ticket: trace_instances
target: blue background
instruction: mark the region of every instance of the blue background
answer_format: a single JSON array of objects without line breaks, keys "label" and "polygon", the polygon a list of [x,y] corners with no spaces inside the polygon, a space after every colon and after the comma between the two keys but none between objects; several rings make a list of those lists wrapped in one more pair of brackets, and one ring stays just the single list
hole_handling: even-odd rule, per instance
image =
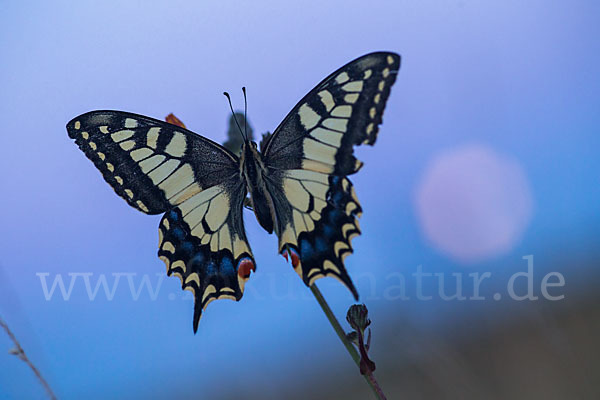
[{"label": "blue background", "polygon": [[[201,397],[281,397],[297,390],[324,396],[320,384],[335,398],[338,383],[365,385],[307,288],[276,251],[276,238],[263,232],[251,213],[245,213],[246,227],[259,269],[250,279],[242,302],[218,301],[207,307],[197,335],[192,334],[192,298],[181,292],[179,279],[164,277],[164,265],[156,256],[158,216],[145,216],[126,206],[66,135],[65,122],[93,108],[125,110],[159,118],[173,112],[192,130],[220,142],[224,141],[229,110],[222,92],[229,90],[238,109],[242,105],[241,86],[248,87],[249,120],[257,133],[273,130],[296,102],[327,74],[360,55],[380,49],[401,53],[402,66],[390,98],[376,146],[356,151],[366,165],[353,179],[364,210],[361,225],[364,234],[354,242],[356,252],[346,262],[373,320],[373,357],[382,373],[381,386],[394,388],[393,371],[404,362],[394,335],[408,326],[420,335],[469,340],[482,322],[505,324],[524,307],[523,302],[469,302],[415,301],[413,281],[407,279],[407,301],[386,299],[390,273],[400,272],[409,277],[420,264],[427,272],[493,272],[485,291],[488,297],[514,273],[526,269],[525,255],[535,255],[536,286],[547,271],[559,271],[566,277],[565,300],[551,304],[566,307],[591,294],[599,281],[598,266],[600,143],[599,4],[593,1],[518,1],[494,2],[463,1],[199,2],[34,2],[3,2],[0,23],[1,206],[0,313],[60,398]],[[529,182],[533,203],[531,219],[511,250],[466,267],[452,259],[425,237],[415,211],[414,194],[429,162],[439,152],[469,143],[478,143],[517,160]],[[123,277],[111,302],[101,293],[91,302],[80,280],[68,301],[57,295],[47,302],[37,273],[49,273],[49,283],[61,273],[67,285],[70,272],[93,273],[92,286],[100,274],[136,273],[135,284],[147,273],[153,285],[163,279],[155,301],[144,291],[135,302]],[[0,398],[43,398],[44,394],[26,365],[6,352],[13,344],[0,332]],[[318,283],[341,321],[353,300],[345,288],[331,279]]]}]

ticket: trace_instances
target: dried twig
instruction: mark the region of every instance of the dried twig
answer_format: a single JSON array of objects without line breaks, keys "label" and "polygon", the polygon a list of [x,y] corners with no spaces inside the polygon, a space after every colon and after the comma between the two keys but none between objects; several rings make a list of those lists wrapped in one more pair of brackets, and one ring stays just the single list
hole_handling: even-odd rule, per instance
[{"label": "dried twig", "polygon": [[57,399],[53,392],[46,380],[42,376],[40,372],[34,364],[29,359],[18,341],[15,336],[1,317],[0,318],[0,325],[5,331],[9,337],[12,341],[15,347],[8,352],[16,356],[28,365],[34,373],[37,378],[47,393],[50,399],[55,400]]}]

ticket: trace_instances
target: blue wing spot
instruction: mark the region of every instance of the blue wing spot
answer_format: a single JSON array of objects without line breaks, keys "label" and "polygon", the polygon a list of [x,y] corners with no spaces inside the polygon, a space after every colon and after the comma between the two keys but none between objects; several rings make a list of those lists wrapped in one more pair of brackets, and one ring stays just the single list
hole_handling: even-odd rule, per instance
[{"label": "blue wing spot", "polygon": [[342,212],[341,211],[337,209],[334,209],[329,212],[329,221],[334,225],[336,225],[338,219],[342,216]]},{"label": "blue wing spot", "polygon": [[334,236],[335,235],[335,231],[331,225],[324,225],[322,229],[323,229],[323,234],[324,236],[329,238]]},{"label": "blue wing spot", "polygon": [[220,269],[223,274],[235,275],[235,270],[232,261],[229,257],[224,257],[221,262],[221,264]]},{"label": "blue wing spot", "polygon": [[182,229],[178,227],[174,227],[171,232],[178,240],[182,240],[185,238],[185,234],[183,230]]},{"label": "blue wing spot", "polygon": [[[183,242],[182,242],[180,246],[181,251],[185,252],[190,257],[194,250],[194,246],[191,242],[187,241]],[[203,256],[199,253],[198,255],[201,257]]]},{"label": "blue wing spot", "polygon": [[343,199],[344,195],[344,193],[340,191],[338,191],[333,195],[332,200],[332,202],[337,206],[339,206],[341,203]]},{"label": "blue wing spot", "polygon": [[178,221],[179,218],[178,217],[177,213],[175,211],[171,211],[169,215],[169,219],[173,220],[174,221]]},{"label": "blue wing spot", "polygon": [[308,241],[308,240],[305,239],[301,241],[300,246],[300,251],[301,255],[303,258],[307,258],[311,257],[311,256],[314,251],[313,247],[311,245]]},{"label": "blue wing spot", "polygon": [[315,248],[318,253],[322,253],[327,252],[327,248],[328,248],[327,244],[323,238],[319,237],[315,239]]},{"label": "blue wing spot", "polygon": [[[189,260],[190,266],[194,269],[200,269],[203,265],[205,257],[202,253],[197,253]],[[186,243],[186,244],[190,244],[191,246],[191,243],[187,242]]]},{"label": "blue wing spot", "polygon": [[209,261],[204,267],[205,273],[207,275],[216,275],[217,271],[217,267],[213,261]]}]

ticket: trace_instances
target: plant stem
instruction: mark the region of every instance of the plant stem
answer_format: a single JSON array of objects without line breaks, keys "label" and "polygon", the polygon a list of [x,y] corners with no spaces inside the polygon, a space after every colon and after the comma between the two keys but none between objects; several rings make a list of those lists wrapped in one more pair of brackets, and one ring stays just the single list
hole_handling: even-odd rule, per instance
[{"label": "plant stem", "polygon": [[[310,288],[317,301],[321,307],[327,318],[340,339],[346,348],[348,352],[358,367],[360,368],[360,362],[361,358],[357,350],[352,343],[347,340],[345,332],[326,301],[316,284],[312,284]],[[386,400],[385,395],[375,378],[372,372],[367,375],[363,375],[365,379],[373,391],[378,400]]]},{"label": "plant stem", "polygon": [[48,397],[53,400],[56,400],[56,397],[53,392],[46,380],[42,376],[40,372],[33,363],[29,360],[20,344],[13,333],[9,328],[7,324],[0,317],[0,326],[4,329],[11,340],[14,343],[17,357],[27,364],[31,369],[47,393]]}]

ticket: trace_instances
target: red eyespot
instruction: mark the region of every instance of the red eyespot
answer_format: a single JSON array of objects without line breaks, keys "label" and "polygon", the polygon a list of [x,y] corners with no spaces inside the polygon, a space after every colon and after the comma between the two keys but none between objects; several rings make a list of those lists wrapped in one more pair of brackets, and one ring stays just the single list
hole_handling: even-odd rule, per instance
[{"label": "red eyespot", "polygon": [[292,264],[295,269],[298,266],[300,261],[298,253],[292,248],[286,248],[281,254],[285,257],[286,261],[289,261],[288,256],[288,252],[290,255]]},{"label": "red eyespot", "polygon": [[238,264],[238,273],[239,277],[245,279],[249,278],[251,271],[255,271],[255,266],[252,260],[248,258],[243,258]]}]

